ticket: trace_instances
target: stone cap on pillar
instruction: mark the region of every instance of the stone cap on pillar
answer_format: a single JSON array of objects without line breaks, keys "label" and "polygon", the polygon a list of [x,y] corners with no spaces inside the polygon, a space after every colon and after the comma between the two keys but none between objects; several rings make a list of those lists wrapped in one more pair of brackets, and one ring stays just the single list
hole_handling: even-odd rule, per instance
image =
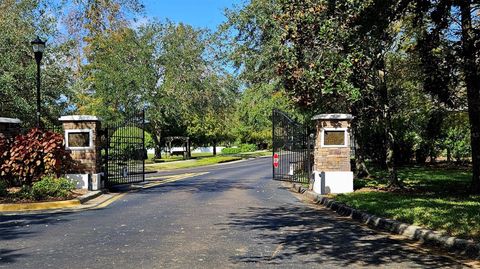
[{"label": "stone cap on pillar", "polygon": [[64,122],[72,122],[89,121],[89,122],[96,121],[101,121],[101,119],[99,117],[90,115],[72,115],[70,116],[63,116],[59,118],[59,121]]},{"label": "stone cap on pillar", "polygon": [[10,118],[0,117],[0,123],[7,124],[20,124],[23,122],[17,118]]},{"label": "stone cap on pillar", "polygon": [[350,114],[346,114],[335,113],[331,114],[319,114],[312,117],[312,120],[352,120],[354,117]]}]

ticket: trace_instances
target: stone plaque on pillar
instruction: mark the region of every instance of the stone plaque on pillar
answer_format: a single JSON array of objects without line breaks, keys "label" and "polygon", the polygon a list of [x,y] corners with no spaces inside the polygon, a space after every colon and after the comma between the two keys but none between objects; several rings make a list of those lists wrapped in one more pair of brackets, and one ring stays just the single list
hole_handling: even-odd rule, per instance
[{"label": "stone plaque on pillar", "polygon": [[350,158],[350,124],[353,116],[349,114],[321,114],[312,118],[316,123],[316,138],[314,152],[314,179],[313,190],[317,193],[321,194],[338,193],[345,193],[353,191],[353,172],[351,171]]},{"label": "stone plaque on pillar", "polygon": [[62,122],[65,134],[65,143],[66,149],[70,150],[73,159],[79,164],[76,170],[67,175],[68,178],[76,183],[78,188],[97,190],[102,188],[101,175],[101,138],[100,133],[101,127],[101,123],[99,118],[95,116],[83,115],[75,115],[73,116],[63,116],[58,120]]}]

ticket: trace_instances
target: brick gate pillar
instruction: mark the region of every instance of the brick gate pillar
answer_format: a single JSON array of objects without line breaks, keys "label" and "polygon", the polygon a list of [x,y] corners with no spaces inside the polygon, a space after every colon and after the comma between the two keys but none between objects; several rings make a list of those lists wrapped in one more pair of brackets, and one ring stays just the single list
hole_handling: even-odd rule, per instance
[{"label": "brick gate pillar", "polygon": [[98,190],[103,188],[102,176],[101,149],[101,137],[100,133],[101,129],[101,122],[99,118],[95,116],[83,115],[76,115],[72,116],[62,116],[59,120],[63,124],[65,139],[65,145],[66,149],[71,151],[72,158],[79,164],[75,170],[67,174],[67,178],[73,181],[77,184],[77,188],[93,190]]},{"label": "brick gate pillar", "polygon": [[321,194],[338,193],[353,192],[353,172],[351,171],[350,156],[350,133],[351,135],[350,124],[353,116],[349,114],[320,114],[312,118],[316,123],[316,137],[314,151],[314,181],[313,188],[314,192]]},{"label": "brick gate pillar", "polygon": [[20,133],[20,124],[22,123],[19,119],[15,118],[8,118],[0,117],[0,137],[7,138],[13,138]]}]

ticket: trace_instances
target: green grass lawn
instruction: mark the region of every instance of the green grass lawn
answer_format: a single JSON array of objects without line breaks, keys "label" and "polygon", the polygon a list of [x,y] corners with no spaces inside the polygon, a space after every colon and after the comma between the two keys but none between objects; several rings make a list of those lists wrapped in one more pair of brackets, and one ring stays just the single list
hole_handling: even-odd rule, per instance
[{"label": "green grass lawn", "polygon": [[335,199],[346,204],[373,214],[386,217],[440,231],[450,235],[470,239],[480,240],[480,195],[468,195],[468,187],[470,183],[471,175],[469,169],[458,167],[446,167],[437,166],[433,167],[409,167],[400,169],[399,175],[406,185],[406,191],[390,192],[383,189],[386,184],[385,173],[379,172],[375,173],[372,179],[357,181],[355,185],[366,186],[350,194],[335,195]]},{"label": "green grass lawn", "polygon": [[[146,160],[145,161],[146,164],[161,163],[166,162],[178,161],[183,160],[183,156],[175,156],[167,157],[164,155],[162,155],[162,159],[154,161],[154,154],[152,153],[148,153],[148,159]],[[192,158],[194,159],[207,157],[211,157],[214,155],[211,153],[192,153]]]},{"label": "green grass lawn", "polygon": [[240,156],[244,158],[252,158],[266,156],[272,156],[272,151],[264,150],[262,151],[251,152],[247,152],[239,153],[238,156]]},{"label": "green grass lawn", "polygon": [[273,153],[270,151],[257,151],[255,152],[248,152],[230,155],[225,155],[219,154],[216,156],[212,156],[212,153],[192,153],[192,159],[185,161],[184,162],[182,156],[174,156],[167,158],[162,159],[162,162],[154,163],[152,159],[153,159],[153,154],[149,154],[149,160],[144,163],[148,164],[145,169],[148,171],[152,171],[171,170],[176,169],[197,167],[202,166],[227,162],[244,159],[260,157],[265,156],[269,156]]},{"label": "green grass lawn", "polygon": [[[271,151],[263,150],[264,151],[246,152],[242,152],[244,153],[226,155],[219,153],[218,152],[217,156],[226,156],[233,157],[231,156],[239,157],[243,159],[249,158],[253,158],[265,156],[271,156],[272,152]],[[145,164],[163,163],[167,162],[182,161],[184,157],[180,156],[176,156],[166,157],[162,154],[162,159],[158,160],[154,160],[154,156],[153,152],[148,154],[148,158],[149,159],[145,160]],[[192,153],[192,159],[198,159],[214,157],[212,153]]]},{"label": "green grass lawn", "polygon": [[214,156],[206,157],[184,161],[172,162],[158,163],[149,165],[145,167],[147,171],[154,171],[169,170],[185,168],[190,168],[208,165],[222,163],[229,162],[237,160],[241,160],[243,158],[236,156],[224,156],[218,155],[220,156]]}]

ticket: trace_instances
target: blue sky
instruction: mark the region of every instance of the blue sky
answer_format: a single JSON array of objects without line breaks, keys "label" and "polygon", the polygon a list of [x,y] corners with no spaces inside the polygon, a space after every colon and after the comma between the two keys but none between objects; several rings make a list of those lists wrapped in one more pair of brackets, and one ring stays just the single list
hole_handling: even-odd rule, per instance
[{"label": "blue sky", "polygon": [[146,16],[149,18],[158,18],[162,20],[168,19],[176,23],[181,22],[197,27],[214,29],[225,20],[224,13],[224,8],[231,8],[235,5],[239,5],[243,3],[243,0],[143,0],[145,7]]}]

